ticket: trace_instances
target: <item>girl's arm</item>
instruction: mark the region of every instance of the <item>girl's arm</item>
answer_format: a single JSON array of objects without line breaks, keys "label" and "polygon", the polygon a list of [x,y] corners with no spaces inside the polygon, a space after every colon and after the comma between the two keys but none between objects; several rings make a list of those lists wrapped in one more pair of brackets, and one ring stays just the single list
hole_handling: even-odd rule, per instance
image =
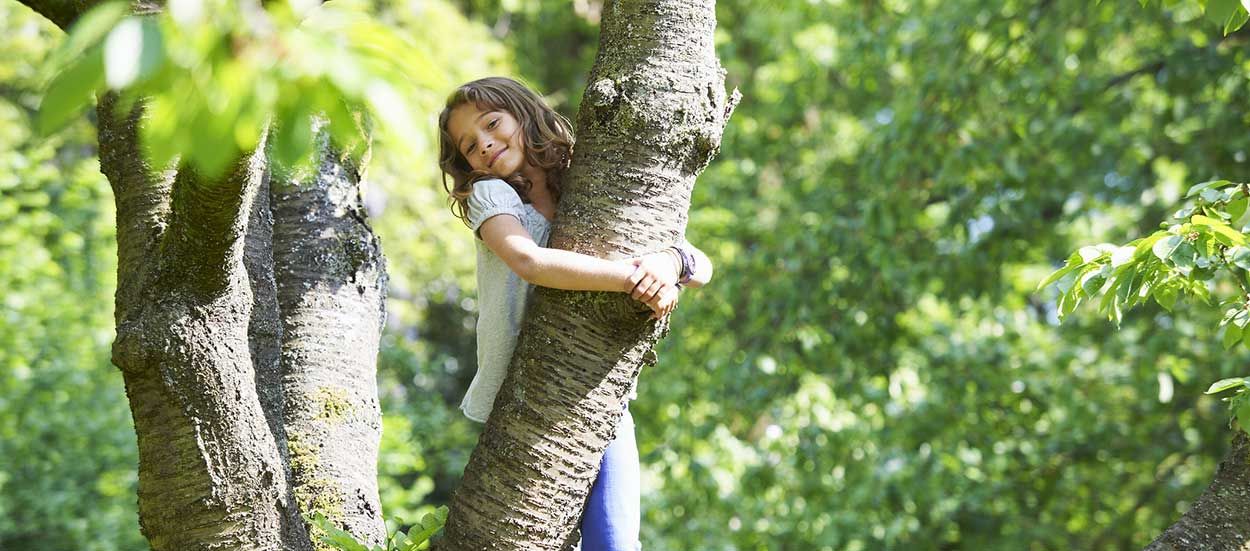
[{"label": "girl's arm", "polygon": [[518,219],[510,215],[496,215],[482,223],[479,232],[484,244],[500,257],[511,270],[528,283],[545,287],[568,290],[630,292],[646,276],[646,272],[626,262],[605,260],[574,252],[542,247],[537,244]]}]

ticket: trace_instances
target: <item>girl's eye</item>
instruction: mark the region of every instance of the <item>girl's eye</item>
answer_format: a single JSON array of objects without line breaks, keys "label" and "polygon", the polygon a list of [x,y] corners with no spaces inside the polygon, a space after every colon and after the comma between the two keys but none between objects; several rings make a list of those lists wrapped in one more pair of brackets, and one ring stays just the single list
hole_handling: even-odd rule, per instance
[{"label": "girl's eye", "polygon": [[475,149],[476,145],[475,143],[468,146],[470,147],[466,149],[465,154],[466,157]]},{"label": "girl's eye", "polygon": [[494,119],[489,123],[488,128],[489,129],[493,129],[497,124],[499,119]]}]

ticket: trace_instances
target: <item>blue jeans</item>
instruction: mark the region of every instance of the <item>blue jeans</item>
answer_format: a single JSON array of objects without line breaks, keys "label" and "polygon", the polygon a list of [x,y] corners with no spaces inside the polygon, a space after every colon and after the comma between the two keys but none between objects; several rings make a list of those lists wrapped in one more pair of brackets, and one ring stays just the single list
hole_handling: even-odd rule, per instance
[{"label": "blue jeans", "polygon": [[627,406],[618,425],[616,437],[605,450],[598,475],[592,487],[582,522],[581,551],[637,551],[642,548],[639,542],[640,520],[640,466],[632,417]]}]

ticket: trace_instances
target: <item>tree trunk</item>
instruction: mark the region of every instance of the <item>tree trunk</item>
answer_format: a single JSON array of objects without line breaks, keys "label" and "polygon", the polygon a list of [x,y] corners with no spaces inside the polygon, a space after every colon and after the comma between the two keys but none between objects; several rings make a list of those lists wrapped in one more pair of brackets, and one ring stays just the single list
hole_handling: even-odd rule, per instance
[{"label": "tree trunk", "polygon": [[[318,143],[319,172],[311,177],[284,175],[270,188],[270,172],[263,146],[241,157],[219,181],[207,181],[188,168],[159,172],[148,166],[139,148],[138,128],[144,102],[115,118],[116,95],[106,93],[98,102],[100,167],[113,188],[117,215],[118,264],[113,361],[122,372],[139,443],[139,523],[153,550],[250,549],[305,551],[315,548],[301,514],[317,509],[370,543],[381,543],[386,536],[377,495],[376,462],[381,427],[375,377],[376,357],[384,310],[385,271],[380,246],[368,225],[361,200],[359,163],[335,154],[325,139]],[[95,0],[21,0],[64,29],[94,4]],[[142,12],[156,11],[157,5],[138,0],[131,7]]]},{"label": "tree trunk", "polygon": [[[302,513],[322,512],[367,545],[383,544],[386,537],[379,498],[376,463],[381,436],[381,413],[376,384],[376,358],[385,315],[384,301],[386,277],[380,245],[368,224],[362,200],[359,164],[336,153],[329,145],[327,134],[319,134],[320,170],[304,175],[276,169],[273,196],[275,223],[274,257],[284,338],[282,348],[284,411],[295,494]],[[318,549],[329,549],[314,537]]]},{"label": "tree trunk", "polygon": [[100,166],[112,185],[117,204],[119,267],[116,303],[117,334],[112,359],[122,372],[138,438],[140,526],[155,551],[220,548],[307,549],[308,539],[290,496],[288,476],[281,449],[286,443],[274,432],[260,397],[251,349],[265,350],[265,341],[252,339],[253,294],[243,255],[253,204],[264,181],[264,157],[256,154],[245,156],[220,182],[206,182],[186,168],[157,177],[144,165],[137,143],[137,124],[142,107],[138,105],[127,117],[113,119],[114,96],[100,97]]},{"label": "tree trunk", "polygon": [[[536,291],[521,332],[508,375],[451,505],[444,536],[435,546],[441,550],[526,550],[567,548],[576,543],[578,522],[604,450],[614,436],[615,428],[644,361],[655,358],[652,348],[667,326],[650,320],[646,309],[623,294],[566,292],[541,288]],[[600,48],[578,118],[578,143],[549,245],[605,258],[621,258],[659,250],[682,239],[694,180],[718,150],[721,134],[736,97],[726,98],[723,76],[714,48],[715,13],[713,0],[624,0],[608,3],[603,12]]]},{"label": "tree trunk", "polygon": [[1184,515],[1147,547],[1145,551],[1250,550],[1250,441],[1245,432],[1237,429],[1229,452],[1220,464],[1214,480]]}]

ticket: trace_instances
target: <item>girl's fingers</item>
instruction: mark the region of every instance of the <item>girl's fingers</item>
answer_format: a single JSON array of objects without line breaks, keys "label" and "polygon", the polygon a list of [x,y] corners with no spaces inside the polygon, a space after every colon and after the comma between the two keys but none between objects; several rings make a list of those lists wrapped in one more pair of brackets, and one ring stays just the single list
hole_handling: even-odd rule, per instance
[{"label": "girl's fingers", "polygon": [[645,298],[648,290],[656,283],[656,280],[648,274],[635,286],[631,292],[631,295],[634,299],[646,302],[650,299]]},{"label": "girl's fingers", "polygon": [[631,292],[637,285],[643,276],[642,269],[637,267],[626,280],[624,287],[624,292]]},{"label": "girl's fingers", "polygon": [[[636,281],[631,277],[633,284],[629,291],[632,298],[638,299],[641,294],[641,290],[646,288],[646,276],[644,272]],[[635,272],[636,273],[642,272],[641,269]]]},{"label": "girl's fingers", "polygon": [[659,296],[659,292],[663,289],[664,285],[661,281],[653,281],[652,285],[646,290],[645,297],[645,301],[650,302],[654,300]]},{"label": "girl's fingers", "polygon": [[662,310],[658,306],[654,304],[646,304],[652,311],[651,315],[653,319],[662,314]]}]

